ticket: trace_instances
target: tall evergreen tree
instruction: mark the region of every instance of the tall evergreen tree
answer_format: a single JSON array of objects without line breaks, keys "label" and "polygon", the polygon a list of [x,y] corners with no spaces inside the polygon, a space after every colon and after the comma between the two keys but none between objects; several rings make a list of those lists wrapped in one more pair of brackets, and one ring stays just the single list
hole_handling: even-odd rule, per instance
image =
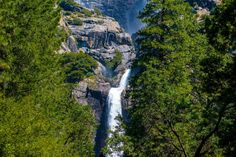
[{"label": "tall evergreen tree", "polygon": [[[128,155],[135,156],[193,156],[202,135],[204,127],[200,125],[205,121],[202,119],[206,97],[200,92],[201,88],[201,77],[202,75],[200,63],[205,56],[206,52],[211,50],[207,45],[206,37],[200,33],[201,28],[195,17],[193,9],[186,3],[181,0],[151,0],[148,4],[140,16],[146,25],[139,33],[140,37],[141,51],[138,59],[136,65],[140,72],[133,80],[131,96],[133,107],[130,111],[131,119],[126,131],[128,136],[127,151]],[[216,142],[216,138],[211,138],[204,150],[208,154],[212,153],[218,154],[214,146]],[[129,143],[131,143],[131,153],[128,151],[130,150]]]}]

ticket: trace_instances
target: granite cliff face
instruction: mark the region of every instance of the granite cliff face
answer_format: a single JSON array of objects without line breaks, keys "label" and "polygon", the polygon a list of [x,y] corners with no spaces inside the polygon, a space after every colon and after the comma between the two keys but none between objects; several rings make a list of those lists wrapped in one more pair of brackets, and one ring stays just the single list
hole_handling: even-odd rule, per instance
[{"label": "granite cliff face", "polygon": [[92,56],[101,63],[104,64],[108,61],[112,60],[114,58],[115,54],[115,50],[117,50],[123,54],[124,58],[124,65],[131,60],[132,60],[132,56],[133,50],[132,41],[130,35],[124,32],[124,31],[120,26],[113,18],[107,17],[89,17],[87,18],[81,18],[82,22],[83,20],[83,25],[81,26],[70,25],[69,27],[72,32],[73,36],[77,39],[78,44],[78,48],[80,48],[84,50],[84,51]]}]

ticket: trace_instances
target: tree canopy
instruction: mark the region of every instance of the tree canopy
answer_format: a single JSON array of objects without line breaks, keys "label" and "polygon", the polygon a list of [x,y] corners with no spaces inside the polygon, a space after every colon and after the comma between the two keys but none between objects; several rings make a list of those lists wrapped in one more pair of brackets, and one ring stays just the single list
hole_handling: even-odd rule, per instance
[{"label": "tree canopy", "polygon": [[62,56],[56,53],[65,37],[64,31],[59,29],[60,10],[56,0],[35,0],[31,1],[27,0],[1,0],[0,3],[0,156],[69,156],[93,156],[93,138],[95,131],[95,122],[90,107],[77,104],[71,96],[71,89],[64,81],[66,76],[60,62]]}]

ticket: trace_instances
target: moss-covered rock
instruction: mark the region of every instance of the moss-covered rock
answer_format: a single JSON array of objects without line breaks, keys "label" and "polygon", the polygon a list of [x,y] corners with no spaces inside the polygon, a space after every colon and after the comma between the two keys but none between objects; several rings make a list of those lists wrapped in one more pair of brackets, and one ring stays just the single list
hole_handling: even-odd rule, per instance
[{"label": "moss-covered rock", "polygon": [[117,50],[115,50],[115,55],[113,59],[109,61],[106,62],[107,67],[113,70],[122,62],[123,56],[121,52]]}]

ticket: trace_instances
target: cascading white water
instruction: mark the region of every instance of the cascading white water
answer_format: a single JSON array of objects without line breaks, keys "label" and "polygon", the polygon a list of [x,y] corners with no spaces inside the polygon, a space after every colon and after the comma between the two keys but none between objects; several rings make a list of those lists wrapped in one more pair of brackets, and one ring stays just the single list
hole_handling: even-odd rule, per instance
[{"label": "cascading white water", "polygon": [[[115,88],[111,88],[109,92],[108,99],[108,129],[112,131],[116,131],[116,127],[118,126],[118,120],[115,118],[120,115],[122,116],[122,110],[121,95],[123,91],[126,87],[127,86],[130,73],[131,70],[129,69],[127,69],[123,75],[120,81],[119,87]],[[119,157],[123,156],[123,152],[122,151],[120,152],[115,151],[114,153],[113,151],[111,155],[106,155],[106,157]],[[108,137],[109,138],[113,135],[109,134]]]}]

